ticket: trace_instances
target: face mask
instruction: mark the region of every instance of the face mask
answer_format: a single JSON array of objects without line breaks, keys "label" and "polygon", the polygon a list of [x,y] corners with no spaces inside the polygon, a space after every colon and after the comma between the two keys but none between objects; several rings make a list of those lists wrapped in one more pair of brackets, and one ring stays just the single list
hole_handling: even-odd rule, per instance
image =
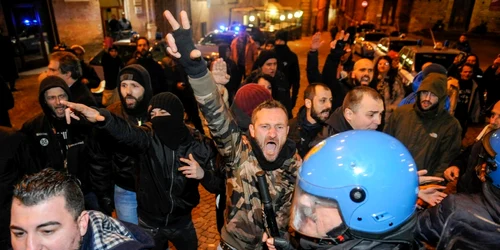
[{"label": "face mask", "polygon": [[156,116],[151,120],[153,129],[155,134],[159,137],[160,141],[170,149],[176,150],[179,146],[187,137],[189,131],[183,122],[178,120],[171,116]]}]

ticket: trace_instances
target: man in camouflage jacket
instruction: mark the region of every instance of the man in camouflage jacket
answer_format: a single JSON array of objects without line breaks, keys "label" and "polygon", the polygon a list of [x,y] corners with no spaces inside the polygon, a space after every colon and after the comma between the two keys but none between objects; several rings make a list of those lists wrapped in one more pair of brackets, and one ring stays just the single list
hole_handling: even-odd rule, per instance
[{"label": "man in camouflage jacket", "polygon": [[[294,189],[296,173],[302,162],[296,151],[294,142],[287,139],[288,129],[288,116],[284,107],[277,101],[267,101],[257,107],[253,113],[248,135],[242,133],[231,115],[229,110],[224,104],[206,64],[203,60],[197,60],[202,55],[194,46],[186,12],[181,11],[182,28],[169,11],[165,11],[165,16],[174,29],[173,33],[167,35],[169,46],[168,51],[184,66],[200,108],[208,123],[209,128],[227,167],[226,175],[227,179],[226,192],[227,196],[226,207],[225,224],[221,233],[221,249],[262,249],[262,237],[265,230],[263,207],[258,189],[256,175],[258,171],[264,170],[276,216],[279,231],[285,232],[288,226],[291,201]],[[224,63],[219,61],[221,68],[225,67]]]}]

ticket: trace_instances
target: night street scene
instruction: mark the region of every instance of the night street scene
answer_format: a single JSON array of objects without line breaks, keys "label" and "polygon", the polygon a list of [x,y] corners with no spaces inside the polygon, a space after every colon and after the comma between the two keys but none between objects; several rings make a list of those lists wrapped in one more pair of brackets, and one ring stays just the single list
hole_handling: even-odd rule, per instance
[{"label": "night street scene", "polygon": [[409,250],[500,249],[500,21],[500,0],[177,0],[0,0],[0,221],[0,250],[150,250],[271,250],[404,249]]}]

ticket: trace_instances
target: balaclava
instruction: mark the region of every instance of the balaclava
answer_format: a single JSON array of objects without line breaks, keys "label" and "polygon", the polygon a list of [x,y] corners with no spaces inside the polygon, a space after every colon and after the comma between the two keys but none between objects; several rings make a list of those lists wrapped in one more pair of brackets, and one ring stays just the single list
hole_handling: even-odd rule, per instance
[{"label": "balaclava", "polygon": [[151,100],[150,105],[150,111],[156,108],[162,109],[168,112],[171,115],[163,116],[156,116],[151,120],[154,131],[164,145],[173,150],[176,150],[179,146],[189,135],[189,131],[184,123],[184,108],[182,102],[174,94],[167,92],[156,94]]}]

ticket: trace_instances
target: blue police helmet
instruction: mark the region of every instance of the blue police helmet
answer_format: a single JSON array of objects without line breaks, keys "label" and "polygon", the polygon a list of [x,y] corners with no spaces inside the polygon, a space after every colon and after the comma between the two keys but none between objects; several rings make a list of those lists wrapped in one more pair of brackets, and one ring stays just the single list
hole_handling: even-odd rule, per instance
[{"label": "blue police helmet", "polygon": [[500,152],[500,129],[491,132],[486,135],[483,139],[483,145],[485,149],[490,156],[491,157],[488,166],[487,172],[488,176],[492,183],[495,187],[500,188],[500,171],[497,170],[500,163],[500,155],[496,152]]},{"label": "blue police helmet", "polygon": [[310,150],[298,174],[296,187],[302,192],[325,199],[336,201],[344,224],[352,230],[364,233],[378,234],[390,231],[407,221],[416,212],[416,202],[419,189],[417,167],[411,155],[404,145],[392,136],[377,131],[367,130],[354,130],[337,134],[321,142]]}]

